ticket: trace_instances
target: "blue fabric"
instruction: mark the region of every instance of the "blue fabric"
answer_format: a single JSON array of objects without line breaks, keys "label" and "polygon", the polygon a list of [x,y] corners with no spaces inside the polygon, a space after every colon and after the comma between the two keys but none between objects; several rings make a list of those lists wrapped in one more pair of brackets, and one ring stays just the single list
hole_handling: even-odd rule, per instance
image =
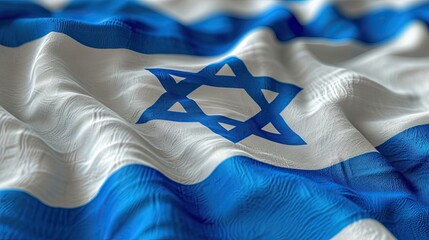
[{"label": "blue fabric", "polygon": [[64,10],[52,13],[41,7],[25,1],[0,1],[0,45],[15,47],[43,36],[51,32],[61,32],[90,47],[99,48],[125,48],[135,51],[148,54],[163,53],[209,56],[222,54],[237,44],[248,32],[264,26],[273,30],[278,40],[284,42],[300,37],[323,38],[333,41],[358,40],[368,44],[377,43],[389,40],[397,36],[412,22],[418,21],[429,24],[429,3],[423,2],[411,8],[399,10],[387,9],[377,9],[356,18],[350,18],[342,14],[335,5],[326,5],[315,18],[309,24],[301,24],[288,8],[276,6],[256,16],[250,17],[238,17],[224,13],[211,16],[192,24],[185,25],[165,15],[134,1],[73,1]]},{"label": "blue fabric", "polygon": [[[139,165],[132,165],[121,168],[107,180],[95,198],[83,206],[68,209],[48,206],[23,191],[15,190],[0,190],[0,239],[137,239],[245,239],[261,237],[272,239],[328,239],[348,225],[361,219],[370,218],[378,220],[400,239],[429,239],[429,124],[406,130],[377,147],[378,152],[366,153],[321,170],[296,170],[272,166],[244,157],[238,156],[227,159],[206,179],[194,185],[183,185],[170,180],[154,169]],[[357,40],[367,44],[381,43],[399,36],[410,23],[418,21],[427,25],[429,21],[429,3],[422,2],[413,7],[400,10],[382,8],[371,11],[355,18],[346,17],[333,5],[326,5],[311,22],[302,25],[288,8],[277,6],[253,17],[239,17],[223,13],[209,16],[192,24],[184,24],[141,4],[131,1],[72,1],[63,11],[51,12],[35,4],[25,1],[0,1],[0,44],[9,47],[17,47],[52,32],[62,32],[87,46],[101,49],[114,48],[126,48],[137,52],[151,54],[159,53],[210,56],[222,54],[234,47],[247,33],[264,26],[270,28],[281,43],[302,37],[319,38],[335,42]],[[281,142],[291,144],[304,144],[302,139],[285,126],[283,131],[296,138],[291,142]],[[301,89],[291,85],[289,94],[281,104],[287,104]],[[233,142],[240,141],[248,132],[236,140],[217,126],[211,130],[223,134]],[[159,71],[172,71],[169,69],[150,69],[160,79]],[[140,123],[150,120],[143,114]],[[272,78],[265,81],[280,85]],[[231,119],[219,118],[235,125]],[[175,74],[186,74],[176,70]]]},{"label": "blue fabric", "polygon": [[429,183],[429,125],[422,125],[402,132],[378,147],[378,151],[361,155],[321,170],[294,170],[267,165],[245,157],[234,157],[225,161],[205,180],[193,185],[182,185],[168,179],[154,169],[139,165],[130,165],[119,170],[108,179],[94,200],[83,206],[70,209],[49,207],[24,192],[13,190],[0,191],[0,239],[45,239],[49,238],[74,239],[163,239],[248,239],[260,236],[269,239],[326,239],[332,237],[347,225],[360,219],[371,218],[381,221],[398,239],[426,239],[429,235],[429,196],[427,187]]}]

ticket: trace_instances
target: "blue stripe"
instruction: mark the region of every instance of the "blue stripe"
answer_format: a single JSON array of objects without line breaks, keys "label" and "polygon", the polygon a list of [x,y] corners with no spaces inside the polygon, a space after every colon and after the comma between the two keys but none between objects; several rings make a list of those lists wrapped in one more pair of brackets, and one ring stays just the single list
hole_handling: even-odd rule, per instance
[{"label": "blue stripe", "polygon": [[247,33],[257,28],[264,27],[271,28],[279,41],[283,42],[302,37],[323,38],[333,41],[358,40],[369,44],[378,43],[389,40],[399,35],[411,22],[418,21],[429,24],[429,3],[423,3],[406,9],[396,10],[385,8],[376,9],[356,18],[350,18],[342,14],[335,5],[326,5],[310,23],[304,25],[299,23],[291,11],[286,8],[278,6],[272,8],[257,16],[242,18],[224,13],[210,16],[194,24],[184,25],[169,17],[133,1],[74,1],[62,11],[52,13],[41,7],[24,1],[0,1],[0,44],[11,47],[16,47],[41,37],[51,32],[61,32],[75,39],[84,45],[96,48],[126,48],[137,52],[151,54],[160,53],[185,54],[207,56],[217,55],[226,52],[236,45]]},{"label": "blue stripe", "polygon": [[360,219],[373,218],[381,222],[399,239],[427,239],[429,235],[429,161],[429,124],[412,128],[399,134],[378,147],[379,153],[374,152],[361,155],[327,168],[317,171],[284,169],[265,164],[243,157],[234,157],[225,161],[205,181],[192,185],[182,185],[168,179],[155,170],[144,166],[132,165],[120,169],[106,181],[96,198],[82,207],[68,209],[49,207],[22,191],[6,190],[0,192],[0,239],[112,239],[215,239],[247,239],[259,237],[269,239],[326,239],[333,236],[346,226]]}]

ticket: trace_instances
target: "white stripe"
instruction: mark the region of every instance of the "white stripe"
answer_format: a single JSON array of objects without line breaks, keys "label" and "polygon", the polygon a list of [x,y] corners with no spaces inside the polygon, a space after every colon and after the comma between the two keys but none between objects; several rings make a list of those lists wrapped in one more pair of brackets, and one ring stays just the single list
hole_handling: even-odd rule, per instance
[{"label": "white stripe", "polygon": [[253,16],[263,12],[269,8],[275,6],[280,1],[276,0],[233,0],[235,1],[227,0],[201,0],[197,1],[193,0],[179,0],[181,1],[173,0],[138,0],[141,2],[151,7],[160,12],[162,12],[170,16],[183,23],[191,23],[199,21],[218,13],[228,13],[244,17]]},{"label": "white stripe", "polygon": [[362,0],[358,1],[354,0],[311,0],[307,1],[285,2],[283,4],[292,10],[294,14],[302,24],[306,24],[310,22],[317,17],[320,12],[326,5],[330,4],[334,4],[344,17],[353,18],[363,15],[367,12],[373,11],[374,9],[389,8],[396,10],[404,9],[412,6],[417,4],[425,2],[424,0],[406,0],[408,1],[400,0]]},{"label": "white stripe", "polygon": [[359,240],[363,239],[368,240],[392,240],[396,239],[382,224],[375,220],[371,219],[366,219],[355,222],[349,225],[343,229],[336,235],[331,240]]},{"label": "white stripe", "polygon": [[291,9],[295,16],[299,21],[301,24],[305,24],[310,22],[315,18],[316,18],[322,8],[326,6],[330,1],[326,0],[309,0],[311,1],[299,2],[289,2],[283,3],[290,9]]},{"label": "white stripe", "polygon": [[343,1],[345,0],[336,0],[335,2],[343,13],[344,13],[349,17],[355,17],[363,14],[366,12],[379,8],[391,8],[394,10],[399,10],[407,8],[417,4],[427,2],[426,0],[406,0],[408,1],[400,0],[379,0],[375,1],[371,0],[361,1],[349,0]]},{"label": "white stripe", "polygon": [[[246,156],[277,166],[301,169],[320,169],[369,151],[375,151],[373,145],[380,143],[410,126],[429,122],[427,93],[429,86],[425,61],[415,65],[415,55],[428,42],[411,41],[422,38],[425,28],[416,24],[401,38],[385,47],[371,49],[352,42],[336,45],[319,41],[301,40],[283,44],[278,43],[270,30],[260,29],[249,34],[228,56],[233,55],[243,59],[253,75],[267,75],[279,80],[296,84],[303,89],[282,114],[289,126],[308,143],[302,146],[287,146],[252,136],[234,144],[199,124],[156,120],[140,125],[135,124],[144,110],[153,104],[165,90],[154,76],[144,68],[170,68],[195,72],[225,57],[207,58],[176,55],[146,55],[122,49],[95,49],[84,46],[67,36],[59,33],[52,33],[40,39],[16,48],[0,47],[0,160],[0,188],[16,188],[28,191],[45,203],[53,206],[72,207],[84,204],[94,197],[105,179],[114,171],[127,164],[138,163],[154,167],[178,183],[191,184],[204,180],[223,160],[236,155]],[[412,73],[414,81],[419,81],[419,88],[400,82]],[[323,61],[347,67],[356,71],[325,65]],[[377,66],[386,72],[375,74]],[[419,74],[414,74],[412,69],[419,69]],[[340,49],[351,49],[343,54]],[[395,73],[393,80],[388,73]]]},{"label": "white stripe", "polygon": [[33,1],[47,9],[51,11],[57,11],[61,10],[68,4],[70,0],[33,0]]},{"label": "white stripe", "polygon": [[312,21],[327,4],[335,4],[343,15],[347,17],[352,18],[359,16],[376,9],[385,8],[391,8],[397,10],[404,9],[417,4],[424,2],[423,0],[376,0],[363,0],[359,1],[353,0],[339,0],[333,1],[325,0],[293,1],[271,0],[201,0],[197,1],[191,0],[138,0],[141,2],[153,8],[170,16],[183,23],[194,23],[216,14],[225,12],[243,17],[249,17],[262,13],[268,9],[275,6],[284,6],[291,10],[302,24],[306,24]]}]

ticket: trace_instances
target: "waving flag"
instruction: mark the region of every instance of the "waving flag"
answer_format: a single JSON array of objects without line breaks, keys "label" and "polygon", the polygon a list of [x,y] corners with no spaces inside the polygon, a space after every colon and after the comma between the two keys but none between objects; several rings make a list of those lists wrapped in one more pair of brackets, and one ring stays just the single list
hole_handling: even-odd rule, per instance
[{"label": "waving flag", "polygon": [[295,1],[245,0],[37,1],[5,1],[0,1],[0,239],[395,239],[429,239],[429,3],[422,1]]}]

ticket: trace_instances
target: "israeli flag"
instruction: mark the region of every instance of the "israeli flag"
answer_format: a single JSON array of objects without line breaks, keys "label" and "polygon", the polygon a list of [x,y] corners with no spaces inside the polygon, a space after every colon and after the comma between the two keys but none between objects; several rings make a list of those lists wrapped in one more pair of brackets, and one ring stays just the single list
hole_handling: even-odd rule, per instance
[{"label": "israeli flag", "polygon": [[24,1],[2,0],[0,4],[0,239],[306,239],[429,239],[429,2],[413,0],[276,1],[272,0],[98,0]]}]

